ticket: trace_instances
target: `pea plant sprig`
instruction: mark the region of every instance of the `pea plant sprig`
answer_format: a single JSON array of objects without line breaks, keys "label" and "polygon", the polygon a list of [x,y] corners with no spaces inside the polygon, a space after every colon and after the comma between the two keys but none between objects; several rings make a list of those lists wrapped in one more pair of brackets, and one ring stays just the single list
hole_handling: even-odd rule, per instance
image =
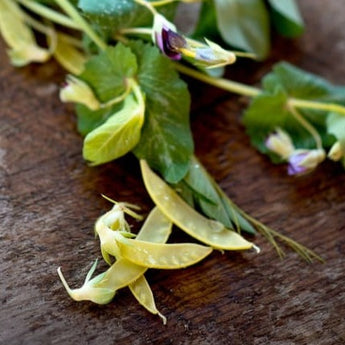
[{"label": "pea plant sprig", "polygon": [[[70,296],[76,300],[89,300],[100,304],[109,303],[118,289],[128,286],[141,305],[165,319],[156,308],[152,293],[144,275],[148,268],[174,269],[191,265],[205,258],[214,250],[246,250],[259,248],[241,235],[245,232],[253,236],[257,231],[265,236],[281,257],[285,255],[277,240],[284,242],[308,261],[321,258],[309,249],[252,218],[232,202],[194,155],[194,146],[189,122],[190,98],[186,83],[180,78],[180,74],[252,99],[242,119],[252,143],[260,152],[267,154],[274,163],[287,163],[288,174],[297,176],[311,172],[327,158],[345,164],[345,87],[333,85],[320,77],[304,71],[285,62],[278,63],[263,79],[261,88],[245,85],[222,77],[225,66],[235,63],[238,58],[264,59],[268,55],[270,22],[280,34],[291,37],[303,33],[303,21],[294,1],[257,0],[252,2],[211,0],[202,2],[196,26],[188,36],[180,32],[173,20],[178,2],[185,2],[186,7],[191,0],[163,0],[157,1],[135,0],[1,0],[0,5],[0,32],[8,47],[8,55],[13,65],[21,67],[32,62],[44,62],[53,57],[67,70],[66,83],[59,92],[61,101],[75,103],[79,132],[84,136],[83,157],[93,166],[109,162],[130,153],[138,157],[145,186],[156,206],[137,235],[132,234],[125,218],[126,214],[141,220],[134,205],[114,202],[113,208],[97,220],[94,230],[100,239],[101,253],[110,269],[91,279],[96,267],[95,262],[80,289],[70,289],[59,268],[59,275]],[[167,244],[172,223],[201,243]],[[36,42],[36,32],[46,37],[46,44],[42,46]],[[232,6],[236,6],[238,15],[234,18]]]}]

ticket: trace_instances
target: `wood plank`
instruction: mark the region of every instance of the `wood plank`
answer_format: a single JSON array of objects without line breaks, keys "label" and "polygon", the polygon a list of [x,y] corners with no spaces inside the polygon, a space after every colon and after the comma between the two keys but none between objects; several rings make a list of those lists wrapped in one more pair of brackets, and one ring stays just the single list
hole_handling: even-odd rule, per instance
[{"label": "wood plank", "polygon": [[[148,313],[136,303],[128,289],[120,290],[111,304],[102,306],[70,300],[57,277],[56,270],[60,265],[70,284],[76,287],[81,284],[93,260],[100,256],[99,246],[93,235],[93,224],[96,218],[111,206],[99,196],[103,193],[115,199],[140,204],[146,213],[152,204],[142,184],[136,160],[131,156],[97,168],[87,167],[81,156],[82,138],[77,134],[73,109],[59,102],[57,89],[64,78],[62,70],[53,62],[14,70],[7,61],[4,44],[0,42],[0,222],[1,232],[0,265],[1,279],[0,344],[24,344],[210,344],[339,345],[345,343],[345,259],[344,221],[345,197],[343,189],[345,174],[339,165],[327,162],[310,175],[299,178],[287,177],[285,166],[274,166],[251,147],[239,120],[246,100],[213,88],[194,83],[192,125],[196,143],[196,153],[233,200],[245,210],[266,224],[290,236],[314,250],[326,260],[325,264],[306,264],[290,251],[286,259],[281,260],[261,236],[254,241],[262,248],[262,253],[215,253],[194,267],[176,271],[149,270],[147,276],[156,298],[157,306],[169,320],[165,327],[159,318]],[[229,76],[250,83],[257,83],[276,61],[284,59],[339,84],[344,84],[345,22],[342,0],[329,1],[306,0],[300,2],[307,28],[303,37],[295,42],[275,37],[273,55],[264,63],[246,62],[229,69]],[[176,234],[178,238],[188,240],[187,236]]]}]

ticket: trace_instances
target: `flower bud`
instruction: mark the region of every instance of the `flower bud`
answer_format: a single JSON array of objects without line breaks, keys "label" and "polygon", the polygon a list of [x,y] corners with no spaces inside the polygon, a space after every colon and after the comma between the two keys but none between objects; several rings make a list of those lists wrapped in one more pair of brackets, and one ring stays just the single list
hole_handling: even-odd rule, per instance
[{"label": "flower bud", "polygon": [[315,149],[311,150],[305,149],[296,149],[290,156],[288,160],[289,164],[288,169],[288,175],[302,175],[310,172],[316,168],[318,164],[319,164],[325,159],[326,155],[324,149]]},{"label": "flower bud", "polygon": [[59,266],[58,270],[58,274],[67,292],[73,300],[77,301],[81,301],[88,300],[98,304],[106,304],[110,302],[113,298],[115,294],[115,290],[109,288],[97,287],[97,284],[103,279],[104,273],[101,274],[90,280],[91,276],[96,268],[97,260],[90,270],[88,274],[82,287],[81,288],[73,289],[70,288],[63,275]]},{"label": "flower bud", "polygon": [[112,209],[103,215],[96,221],[95,228],[95,234],[99,236],[102,255],[104,260],[109,264],[111,264],[110,255],[119,258],[121,255],[116,241],[118,232],[126,233],[128,237],[135,236],[130,233],[130,227],[128,223],[125,218],[126,213],[137,219],[141,219],[141,216],[136,214],[131,208],[136,208],[136,206],[131,204],[123,203],[119,203],[112,200],[107,197],[104,197],[110,201],[115,203]]},{"label": "flower bud", "polygon": [[46,62],[50,58],[51,54],[48,50],[40,47],[35,44],[24,44],[13,49],[8,50],[8,54],[10,58],[13,65],[19,67],[24,66],[32,62]]},{"label": "flower bud", "polygon": [[60,90],[60,98],[62,102],[73,102],[83,104],[92,110],[96,110],[100,108],[100,103],[87,83],[71,75],[67,76],[67,82],[65,86]]},{"label": "flower bud", "polygon": [[344,155],[344,153],[342,149],[341,145],[339,141],[336,141],[331,148],[328,153],[328,158],[334,161],[339,161]]},{"label": "flower bud", "polygon": [[289,156],[293,153],[295,149],[291,139],[289,135],[285,131],[280,128],[277,128],[275,133],[271,133],[268,137],[265,142],[265,146],[271,151],[275,153],[282,158],[282,159],[287,160]]},{"label": "flower bud", "polygon": [[[225,50],[217,44],[209,40],[205,39],[206,44],[195,48],[195,58],[198,64],[207,68],[214,68],[223,66],[234,63],[236,60],[236,56],[233,52]],[[190,50],[193,50],[192,46]]]},{"label": "flower bud", "polygon": [[181,35],[177,33],[177,30],[174,24],[170,22],[163,16],[159,14],[155,14],[154,19],[152,37],[153,42],[157,45],[162,52],[170,58],[176,60],[181,59],[181,54],[178,50],[186,46],[186,42],[185,38]]},{"label": "flower bud", "polygon": [[163,53],[171,59],[178,60],[182,58],[182,56],[191,59],[191,62],[202,67],[209,68],[221,67],[236,62],[236,56],[233,52],[225,50],[222,47],[215,43],[206,39],[205,40],[206,43],[202,43],[185,37],[177,32],[175,25],[167,20],[164,16],[157,14],[154,17],[152,36],[153,42],[158,46]]}]

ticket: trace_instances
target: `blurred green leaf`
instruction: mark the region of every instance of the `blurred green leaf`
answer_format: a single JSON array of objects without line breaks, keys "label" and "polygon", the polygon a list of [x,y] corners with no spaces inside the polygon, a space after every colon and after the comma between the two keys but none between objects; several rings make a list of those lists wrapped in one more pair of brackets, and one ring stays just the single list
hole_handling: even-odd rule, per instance
[{"label": "blurred green leaf", "polygon": [[270,48],[269,25],[269,15],[263,0],[214,0],[217,19],[217,25],[220,33],[225,42],[233,46],[256,54],[259,59],[265,58],[268,54]]},{"label": "blurred green leaf", "polygon": [[[110,36],[114,33],[123,28],[148,26],[152,24],[152,15],[148,9],[132,0],[79,0],[78,6],[91,22]],[[160,13],[170,18],[172,18],[175,12],[176,4],[170,4],[160,7]]]},{"label": "blurred green leaf", "polygon": [[289,37],[294,37],[298,36],[303,33],[304,29],[304,23],[295,0],[269,0],[269,3],[272,9],[272,20],[275,27],[278,32],[282,35]]},{"label": "blurred green leaf", "polygon": [[[334,86],[324,79],[320,77],[302,70],[287,63],[283,62],[274,66],[273,71],[263,78],[263,92],[253,99],[250,105],[244,114],[243,119],[247,132],[251,139],[252,144],[262,152],[268,154],[274,162],[280,161],[277,156],[271,153],[265,145],[265,140],[270,133],[274,132],[277,127],[284,129],[291,136],[296,147],[303,148],[315,148],[315,143],[314,139],[311,135],[295,118],[290,112],[287,106],[287,102],[289,98],[295,98],[306,100],[321,102],[328,102],[344,104],[345,100],[345,87]],[[311,123],[321,136],[324,147],[328,147],[334,142],[334,138],[327,133],[326,123],[328,114],[324,111],[302,109],[300,113]]]}]

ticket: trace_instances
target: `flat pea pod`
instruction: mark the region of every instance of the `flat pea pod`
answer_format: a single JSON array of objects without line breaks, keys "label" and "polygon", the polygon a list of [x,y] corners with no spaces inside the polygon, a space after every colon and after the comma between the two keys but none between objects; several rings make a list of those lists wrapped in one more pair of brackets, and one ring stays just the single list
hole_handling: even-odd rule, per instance
[{"label": "flat pea pod", "polygon": [[246,240],[239,234],[229,229],[225,228],[223,224],[217,221],[206,218],[196,211],[190,206],[166,183],[156,174],[150,168],[145,160],[141,160],[140,164],[143,178],[147,191],[156,205],[171,221],[188,234],[198,240],[217,249],[234,250],[243,250],[253,248],[254,244]]},{"label": "flat pea pod", "polygon": [[[120,258],[114,263],[111,266],[105,273],[104,278],[97,285],[97,287],[105,287],[117,290],[126,286],[137,279],[147,271],[147,267],[140,266],[124,258]],[[172,224],[170,221],[156,206],[150,213],[136,237],[142,240],[151,241],[157,243],[165,243],[167,240],[171,232]]]},{"label": "flat pea pod", "polygon": [[162,213],[158,207],[154,207],[146,219],[144,223],[136,237],[136,241],[137,240],[147,241],[155,243],[164,243],[167,241],[172,229],[172,222]]},{"label": "flat pea pod", "polygon": [[[60,268],[58,268],[58,273],[63,284],[71,298],[77,301],[89,300],[98,304],[104,304],[109,303],[114,296],[117,290],[128,285],[134,295],[141,305],[154,314],[158,314],[166,324],[166,319],[156,308],[152,292],[146,280],[143,275],[148,267],[140,266],[124,258],[120,258],[105,272],[98,275],[91,279],[97,264],[97,260],[92,266],[81,288],[71,289],[68,285],[62,273]],[[157,243],[162,242],[166,242],[171,232],[172,224],[170,220],[162,214],[156,206],[147,218],[138,235],[139,238],[154,241]],[[106,228],[109,230],[112,236],[120,232],[112,230],[105,225],[100,217],[97,222],[96,228],[98,233],[102,232]],[[110,239],[116,244],[116,238],[112,237]]]},{"label": "flat pea pod", "polygon": [[120,289],[129,285],[129,284],[137,279],[146,272],[147,268],[142,266],[137,265],[130,261],[124,258],[122,258],[115,261],[108,269],[104,274],[103,279],[98,283],[96,285],[97,288],[108,288],[114,291]]},{"label": "flat pea pod", "polygon": [[155,303],[152,291],[147,281],[143,275],[142,274],[137,280],[130,284],[129,283],[129,287],[132,293],[139,303],[150,312],[153,314],[158,315],[162,318],[163,322],[163,324],[166,324],[166,317],[159,312],[155,304]]},{"label": "flat pea pod", "polygon": [[194,264],[200,261],[212,252],[212,248],[210,247],[197,244],[189,243],[159,244],[150,242],[131,239],[124,237],[121,233],[117,232],[116,235],[116,241],[122,257],[138,265],[150,268],[171,269],[176,269],[186,267]]}]

